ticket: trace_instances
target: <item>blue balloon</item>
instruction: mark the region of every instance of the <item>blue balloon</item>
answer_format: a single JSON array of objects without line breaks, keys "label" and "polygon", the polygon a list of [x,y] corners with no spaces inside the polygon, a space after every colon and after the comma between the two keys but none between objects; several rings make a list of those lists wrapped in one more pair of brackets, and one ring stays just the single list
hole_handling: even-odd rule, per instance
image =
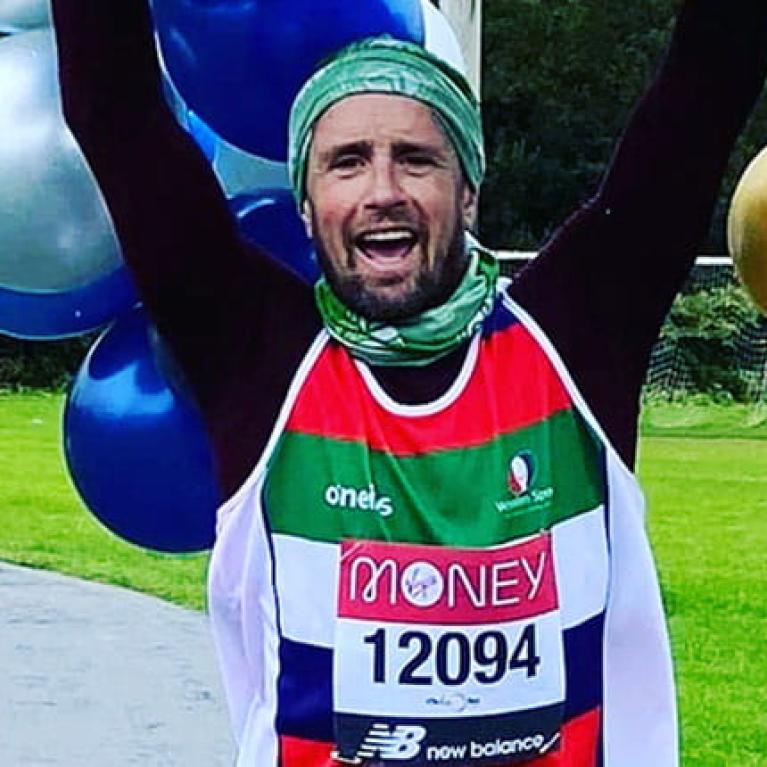
[{"label": "blue balloon", "polygon": [[319,278],[320,274],[312,243],[306,234],[304,225],[298,213],[295,201],[291,191],[281,188],[260,190],[254,194],[240,195],[230,199],[229,204],[238,221],[238,228],[246,239],[289,268],[306,282],[312,284]]},{"label": "blue balloon", "polygon": [[189,107],[226,140],[259,156],[282,161],[286,159],[287,122],[290,106],[300,87],[322,59],[349,43],[370,36],[384,34],[424,44],[424,21],[420,0],[235,0],[153,0],[153,10],[164,61],[170,76]]},{"label": "blue balloon", "polygon": [[215,514],[221,497],[214,475],[212,456],[200,415],[192,403],[172,389],[160,373],[153,357],[148,321],[143,309],[137,309],[105,332],[89,352],[69,394],[64,417],[64,449],[71,477],[86,505],[103,524],[122,538],[144,547],[165,552],[195,552],[210,548],[214,540]]},{"label": "blue balloon", "polygon": [[14,337],[32,340],[47,340],[76,336],[102,327],[121,315],[131,310],[138,300],[135,288],[128,271],[122,266],[97,280],[81,287],[62,292],[29,292],[0,287],[0,333]]}]

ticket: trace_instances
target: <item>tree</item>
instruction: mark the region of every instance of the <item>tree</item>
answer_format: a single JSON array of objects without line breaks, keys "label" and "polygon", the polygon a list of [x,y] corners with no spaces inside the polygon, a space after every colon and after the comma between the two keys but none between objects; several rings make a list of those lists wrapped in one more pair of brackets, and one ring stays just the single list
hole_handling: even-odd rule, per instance
[{"label": "tree", "polygon": [[[630,3],[605,0],[485,0],[483,106],[490,172],[482,194],[481,221],[483,238],[492,247],[536,249],[548,234],[581,202],[594,192],[633,103],[646,85],[669,38],[678,3],[673,0],[636,0]],[[767,133],[767,108],[761,107],[736,149],[719,200],[706,252],[725,252],[723,221],[736,179]]]}]

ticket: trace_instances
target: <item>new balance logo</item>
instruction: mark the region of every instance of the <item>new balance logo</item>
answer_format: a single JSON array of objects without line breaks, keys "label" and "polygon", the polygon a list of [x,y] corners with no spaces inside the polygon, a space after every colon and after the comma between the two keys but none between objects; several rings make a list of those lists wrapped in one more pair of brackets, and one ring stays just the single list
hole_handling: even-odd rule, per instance
[{"label": "new balance logo", "polygon": [[392,729],[385,724],[374,724],[358,750],[358,757],[364,759],[371,759],[377,757],[383,760],[408,760],[418,756],[421,750],[421,742],[426,737],[427,731],[423,726],[413,726],[397,725]]}]

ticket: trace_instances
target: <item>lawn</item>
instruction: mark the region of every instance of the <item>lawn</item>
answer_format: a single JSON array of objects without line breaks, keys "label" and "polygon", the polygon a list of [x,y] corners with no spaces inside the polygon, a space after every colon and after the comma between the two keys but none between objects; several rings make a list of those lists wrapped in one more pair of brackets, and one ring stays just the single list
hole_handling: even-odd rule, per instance
[{"label": "lawn", "polygon": [[[694,767],[763,767],[767,762],[767,663],[761,654],[767,638],[767,417],[755,409],[687,402],[683,405],[649,407],[643,419],[639,472],[649,501],[651,533],[660,568],[680,686],[685,764]],[[151,593],[189,607],[203,608],[206,555],[171,557],[145,552],[115,538],[94,520],[78,500],[64,470],[60,444],[60,395],[0,395],[0,467],[3,479],[0,489],[0,559],[62,571]]]},{"label": "lawn", "polygon": [[767,636],[767,441],[717,438],[645,437],[642,443],[640,473],[649,503],[651,534],[660,568],[680,688],[685,765],[712,767],[764,767],[767,761],[767,661],[763,653]]},{"label": "lawn", "polygon": [[30,395],[0,395],[0,518],[2,525],[0,536],[0,558],[12,562],[55,570],[95,580],[126,586],[198,609],[204,607],[204,587],[207,556],[201,555],[171,557],[146,551],[124,542],[102,527],[80,502],[66,472],[61,444],[61,421],[62,397],[57,395],[34,394]]}]

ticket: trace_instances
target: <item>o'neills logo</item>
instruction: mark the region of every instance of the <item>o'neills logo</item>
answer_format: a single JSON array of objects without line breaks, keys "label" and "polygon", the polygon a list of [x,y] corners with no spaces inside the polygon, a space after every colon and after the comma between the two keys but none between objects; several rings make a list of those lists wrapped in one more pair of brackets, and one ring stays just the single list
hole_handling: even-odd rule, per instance
[{"label": "o'neills logo", "polygon": [[485,623],[500,620],[517,620],[535,616],[557,609],[557,597],[550,534],[543,534],[525,542],[489,549],[460,549],[364,541],[346,541],[342,544],[339,598],[340,617],[452,624]]},{"label": "o'neills logo", "polygon": [[379,494],[373,483],[364,488],[356,488],[339,485],[332,485],[327,487],[324,493],[324,499],[326,504],[331,507],[374,512],[383,517],[388,517],[393,513],[394,509],[391,497]]}]

